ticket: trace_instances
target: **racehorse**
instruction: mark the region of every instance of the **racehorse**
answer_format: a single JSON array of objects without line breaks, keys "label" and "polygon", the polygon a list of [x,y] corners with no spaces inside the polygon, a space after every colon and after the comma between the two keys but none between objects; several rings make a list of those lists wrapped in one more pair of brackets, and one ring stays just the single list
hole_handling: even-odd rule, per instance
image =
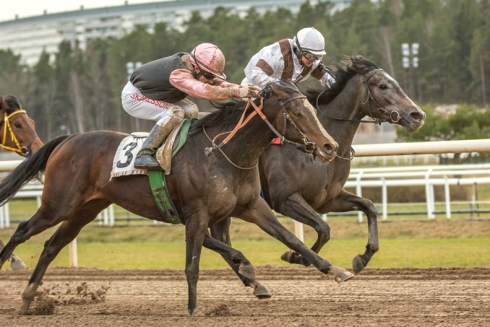
[{"label": "racehorse", "polygon": [[[3,117],[0,127],[0,146],[6,150],[15,152],[25,157],[29,156],[43,145],[35,130],[35,123],[27,114],[20,102],[14,95],[8,95],[4,96],[0,96],[0,113]],[[22,260],[12,253],[9,259],[12,269],[17,270],[27,268]],[[4,248],[4,243],[0,240],[0,250]]]},{"label": "racehorse", "polygon": [[[313,107],[291,82],[273,82],[262,91],[261,95],[246,107],[243,101],[233,106],[229,105],[193,123],[190,135],[185,144],[173,159],[171,174],[165,178],[170,197],[185,228],[186,244],[186,257],[185,272],[188,284],[188,309],[190,316],[196,312],[197,302],[197,285],[201,250],[203,245],[225,256],[228,262],[233,262],[235,271],[248,279],[255,295],[260,297],[263,289],[256,280],[253,266],[240,252],[211,237],[208,232],[208,227],[221,220],[231,216],[257,224],[260,228],[292,249],[309,259],[316,268],[325,274],[332,273],[339,283],[355,276],[346,270],[331,264],[314,253],[281,224],[265,201],[260,196],[260,185],[257,161],[276,135],[280,135],[285,143],[290,143],[326,162],[333,159],[338,145],[325,131],[318,121]],[[96,218],[97,214],[112,203],[116,204],[133,213],[154,220],[164,220],[153,198],[148,178],[143,175],[131,175],[110,179],[114,156],[120,143],[127,135],[122,133],[107,131],[95,131],[59,137],[48,142],[30,158],[20,165],[0,183],[0,205],[12,197],[27,181],[44,170],[46,178],[41,206],[31,219],[21,223],[0,254],[0,267],[16,247],[34,235],[58,224],[58,228],[47,242],[22,296],[21,314],[27,313],[48,266],[64,246],[71,242],[85,225]],[[231,126],[236,126],[221,143],[216,144]],[[263,297],[270,296],[265,288]]]},{"label": "racehorse", "polygon": [[[351,146],[355,133],[361,123],[379,123],[386,122],[403,126],[409,132],[417,131],[424,124],[425,114],[403,91],[396,80],[369,60],[360,56],[350,57],[350,61],[335,65],[335,84],[329,89],[312,89],[307,92],[308,100],[318,109],[318,118],[327,131],[339,144],[336,158],[325,166],[309,159],[309,155],[295,150],[292,145],[269,146],[261,156],[259,162],[260,180],[264,197],[271,208],[283,215],[310,226],[317,232],[318,238],[311,249],[317,254],[330,239],[330,227],[319,215],[331,212],[341,212],[360,210],[366,214],[368,222],[368,242],[364,254],[354,256],[352,263],[354,273],[358,273],[365,268],[372,256],[379,250],[377,220],[378,213],[372,201],[355,195],[343,189],[350,172],[350,164],[355,154]],[[222,221],[211,228],[212,236],[231,246],[229,231],[231,219]],[[280,257],[287,262],[308,266],[311,262],[297,252],[289,251]],[[363,120],[365,116],[370,116],[374,120]],[[247,280],[241,279],[246,284]]]}]

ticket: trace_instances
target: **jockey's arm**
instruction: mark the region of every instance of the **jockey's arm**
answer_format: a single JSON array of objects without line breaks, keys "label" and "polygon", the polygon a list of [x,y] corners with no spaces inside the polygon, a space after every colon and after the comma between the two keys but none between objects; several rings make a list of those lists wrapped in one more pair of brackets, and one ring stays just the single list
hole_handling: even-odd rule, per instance
[{"label": "jockey's arm", "polygon": [[195,79],[190,71],[183,69],[178,69],[173,71],[170,75],[169,81],[174,87],[191,96],[196,98],[213,101],[219,101],[232,98],[238,98],[247,97],[251,91],[254,95],[257,92],[248,87],[226,82],[217,82],[218,78],[213,81],[213,85],[207,84]]},{"label": "jockey's arm", "polygon": [[311,76],[317,79],[321,82],[321,85],[327,88],[329,88],[335,83],[335,79],[330,75],[328,71],[323,64],[323,63],[319,62],[321,63],[312,71]]}]

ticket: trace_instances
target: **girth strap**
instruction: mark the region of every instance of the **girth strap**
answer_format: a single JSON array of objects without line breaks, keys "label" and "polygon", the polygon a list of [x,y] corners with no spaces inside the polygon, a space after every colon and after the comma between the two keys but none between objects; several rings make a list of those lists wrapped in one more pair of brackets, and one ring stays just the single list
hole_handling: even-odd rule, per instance
[{"label": "girth strap", "polygon": [[[148,170],[148,175],[152,193],[156,204],[162,214],[165,221],[174,224],[181,224],[182,222],[172,201],[169,195],[168,190],[165,184],[165,176],[162,171],[154,170]],[[192,119],[186,119],[183,124],[179,133],[178,139],[175,143],[172,152],[172,157],[176,155],[186,142],[189,129],[192,123]]]},{"label": "girth strap", "polygon": [[151,189],[156,203],[166,222],[174,224],[181,224],[182,222],[175,208],[173,203],[170,198],[167,188],[164,181],[164,175],[162,171],[153,170],[149,170],[148,173]]}]

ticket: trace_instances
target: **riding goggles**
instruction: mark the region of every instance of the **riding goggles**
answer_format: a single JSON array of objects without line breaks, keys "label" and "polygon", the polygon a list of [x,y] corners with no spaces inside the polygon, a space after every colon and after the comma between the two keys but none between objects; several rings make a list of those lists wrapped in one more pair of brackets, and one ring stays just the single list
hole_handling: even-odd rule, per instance
[{"label": "riding goggles", "polygon": [[208,80],[211,80],[215,78],[217,76],[213,74],[203,70],[201,70],[201,72],[202,76]]},{"label": "riding goggles", "polygon": [[302,54],[308,61],[321,60],[323,56],[321,55],[316,55],[309,52],[302,52]]}]

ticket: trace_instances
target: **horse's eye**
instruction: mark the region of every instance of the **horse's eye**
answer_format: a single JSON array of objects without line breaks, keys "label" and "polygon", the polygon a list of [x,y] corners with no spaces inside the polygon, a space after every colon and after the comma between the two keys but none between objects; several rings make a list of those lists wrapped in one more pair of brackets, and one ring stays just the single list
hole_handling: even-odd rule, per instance
[{"label": "horse's eye", "polygon": [[382,84],[378,87],[382,90],[384,90],[388,89],[388,86],[386,84]]},{"label": "horse's eye", "polygon": [[303,111],[301,110],[292,110],[292,113],[295,117],[299,117],[297,118],[304,116]]},{"label": "horse's eye", "polygon": [[17,128],[22,128],[22,124],[18,123],[16,123],[13,125]]}]

